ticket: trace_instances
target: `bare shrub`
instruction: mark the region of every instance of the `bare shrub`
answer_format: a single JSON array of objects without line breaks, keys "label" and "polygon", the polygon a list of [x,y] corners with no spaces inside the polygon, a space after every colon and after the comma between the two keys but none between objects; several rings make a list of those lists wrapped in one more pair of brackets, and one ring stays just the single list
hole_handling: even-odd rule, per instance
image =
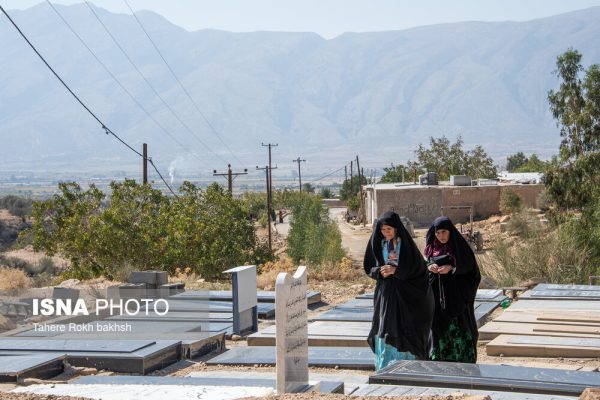
[{"label": "bare shrub", "polygon": [[[314,282],[329,281],[336,281],[343,282],[348,281],[354,283],[362,278],[368,279],[361,268],[355,266],[350,258],[343,257],[341,261],[337,263],[326,263],[316,266],[308,266],[308,272],[309,280]],[[277,276],[281,272],[286,272],[292,274],[296,271],[297,267],[289,256],[283,254],[278,260],[266,263],[260,267],[260,273],[257,278],[257,286],[265,290],[273,290]]]},{"label": "bare shrub", "polygon": [[591,250],[583,245],[560,228],[552,231],[538,230],[536,234],[518,241],[512,245],[502,240],[498,240],[495,244],[490,257],[480,259],[482,263],[482,270],[502,286],[509,286],[514,285],[533,277],[542,277],[553,283],[583,283],[587,281],[589,275],[593,274],[594,268],[590,262]]},{"label": "bare shrub", "polygon": [[267,262],[259,267],[259,273],[257,277],[257,287],[266,290],[273,290],[277,276],[281,272],[285,272],[293,274],[297,268],[290,257],[285,254],[273,261]]},{"label": "bare shrub", "polygon": [[31,269],[34,267],[29,262],[20,258],[14,257],[8,257],[0,256],[0,264],[9,268],[25,270]]},{"label": "bare shrub", "polygon": [[48,257],[44,257],[36,263],[29,263],[24,267],[26,272],[31,276],[45,274],[51,275],[55,274],[58,268],[56,266],[52,258]]},{"label": "bare shrub", "polygon": [[0,291],[11,291],[17,289],[30,288],[32,283],[30,278],[26,274],[23,270],[17,269],[12,268],[0,267]]},{"label": "bare shrub", "polygon": [[523,238],[530,238],[539,236],[541,232],[542,228],[536,215],[532,213],[528,210],[521,210],[521,211],[514,213],[509,221],[508,220],[507,226],[509,233],[519,236]]}]

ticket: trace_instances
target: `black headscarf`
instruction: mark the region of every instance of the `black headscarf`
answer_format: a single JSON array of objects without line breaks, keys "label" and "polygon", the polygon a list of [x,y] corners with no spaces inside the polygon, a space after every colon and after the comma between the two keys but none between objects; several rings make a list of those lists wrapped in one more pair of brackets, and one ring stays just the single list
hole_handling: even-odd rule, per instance
[{"label": "black headscarf", "polygon": [[[377,280],[374,296],[374,309],[373,324],[367,340],[371,348],[375,352],[375,337],[380,337],[388,344],[403,352],[409,351],[419,359],[425,360],[429,357],[429,339],[434,307],[432,294],[423,257],[410,235],[402,223],[398,214],[390,211],[383,214],[379,218],[366,248],[363,267],[367,275]],[[382,243],[384,239],[381,229],[384,224],[395,228],[396,235],[400,240],[400,250],[397,267],[394,275],[384,279],[379,272],[380,267],[386,264],[383,255]]]},{"label": "black headscarf", "polygon": [[[481,279],[480,273],[476,258],[470,245],[447,216],[442,216],[434,220],[426,235],[426,242],[425,255],[428,259],[432,255],[434,250],[447,248],[447,254],[450,254],[455,261],[455,271],[453,275],[458,276],[468,276],[472,278],[471,287],[465,287],[468,291],[469,296],[467,300],[474,301],[477,288]],[[444,246],[436,239],[435,235],[436,231],[444,229],[450,231],[449,240]]]},{"label": "black headscarf", "polygon": [[385,225],[395,228],[396,236],[401,240],[401,247],[398,264],[405,266],[396,270],[397,277],[404,279],[418,279],[427,275],[423,257],[415,243],[403,224],[398,214],[392,211],[389,211],[382,214],[378,220],[367,246],[363,265],[367,274],[374,278],[372,268],[378,268],[374,273],[379,274],[379,267],[385,265],[381,243],[384,237],[381,231],[382,226]]},{"label": "black headscarf", "polygon": [[[473,352],[475,359],[468,362],[475,362],[477,353],[476,345],[478,337],[478,332],[476,318],[474,312],[474,302],[481,277],[475,256],[469,244],[466,240],[447,217],[438,217],[432,224],[426,235],[426,243],[425,256],[433,262],[432,257],[439,257],[445,255],[450,256],[453,260],[454,271],[446,274],[437,274],[431,273],[430,277],[434,294],[436,298],[435,305],[435,315],[432,327],[433,346],[437,347],[449,328],[453,321],[457,321],[461,328],[469,332],[472,339]],[[435,236],[435,232],[442,229],[449,231],[449,241],[445,244],[440,243]]]}]

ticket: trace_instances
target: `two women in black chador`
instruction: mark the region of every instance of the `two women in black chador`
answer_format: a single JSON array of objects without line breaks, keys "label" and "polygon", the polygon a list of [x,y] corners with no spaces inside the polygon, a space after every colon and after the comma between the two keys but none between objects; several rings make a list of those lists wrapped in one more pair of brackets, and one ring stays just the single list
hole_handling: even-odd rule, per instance
[{"label": "two women in black chador", "polygon": [[372,327],[367,341],[375,354],[376,370],[401,360],[423,360],[476,362],[477,329],[473,305],[480,278],[479,270],[473,253],[467,242],[446,216],[436,219],[428,232],[425,253],[425,260],[395,212],[385,212],[379,219],[367,246],[364,261],[365,272],[377,281],[374,296],[374,311]]}]

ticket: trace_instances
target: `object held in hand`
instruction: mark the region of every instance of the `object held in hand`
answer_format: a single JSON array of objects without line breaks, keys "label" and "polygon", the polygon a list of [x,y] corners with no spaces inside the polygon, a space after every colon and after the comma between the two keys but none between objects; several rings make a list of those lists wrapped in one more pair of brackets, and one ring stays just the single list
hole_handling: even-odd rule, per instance
[{"label": "object held in hand", "polygon": [[448,265],[454,267],[454,261],[452,257],[446,254],[446,255],[435,256],[430,258],[431,262],[432,261],[439,266],[443,266]]}]

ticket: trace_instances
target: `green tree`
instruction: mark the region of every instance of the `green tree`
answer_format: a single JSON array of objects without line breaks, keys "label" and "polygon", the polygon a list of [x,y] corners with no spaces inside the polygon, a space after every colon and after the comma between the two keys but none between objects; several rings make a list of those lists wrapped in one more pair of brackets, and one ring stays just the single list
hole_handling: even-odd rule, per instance
[{"label": "green tree", "polygon": [[347,209],[350,211],[356,212],[360,209],[361,203],[360,194],[356,194],[356,195],[348,199],[347,204]]},{"label": "green tree", "polygon": [[504,213],[512,213],[520,211],[522,208],[522,200],[513,190],[507,189],[502,192],[500,203],[500,210]]},{"label": "green tree", "polygon": [[418,181],[418,176],[424,172],[422,167],[420,166],[418,162],[412,161],[408,161],[407,164],[407,171],[409,175],[412,179],[413,183],[417,183]]},{"label": "green tree", "polygon": [[314,186],[310,183],[304,183],[302,186],[303,191],[307,193],[314,193],[315,191],[315,190]]},{"label": "green tree", "polygon": [[551,168],[556,159],[549,161],[540,160],[534,152],[529,158],[526,163],[518,167],[514,172],[541,172],[545,173]]},{"label": "green tree", "polygon": [[324,187],[321,191],[321,197],[324,199],[329,199],[333,198],[333,194],[332,190],[328,187]]},{"label": "green tree", "polygon": [[46,251],[49,255],[60,254],[71,261],[73,276],[84,278],[104,275],[110,278],[121,276],[123,271],[134,269],[160,269],[172,272],[177,268],[189,268],[207,278],[221,277],[221,271],[234,266],[265,261],[270,257],[268,251],[257,244],[253,224],[248,218],[249,210],[242,201],[235,199],[217,184],[213,184],[203,191],[186,181],[180,189],[181,196],[169,197],[147,184],[141,185],[130,179],[123,182],[112,182],[110,200],[106,201],[106,195],[92,185],[85,191],[76,183],[63,183],[59,185],[60,192],[47,201],[34,203],[32,232],[34,249]]},{"label": "green tree", "polygon": [[345,179],[340,190],[340,198],[344,201],[348,201],[352,197],[356,196],[359,193],[361,185],[366,185],[367,181],[366,177],[362,175],[358,176],[359,175],[355,175],[350,179]]},{"label": "green tree", "polygon": [[528,163],[528,159],[524,154],[523,152],[519,152],[515,154],[507,157],[506,171],[511,172],[515,172],[521,167],[527,164]]},{"label": "green tree", "polygon": [[474,179],[481,178],[494,178],[498,175],[492,160],[481,146],[476,146],[473,150],[465,151],[463,148],[463,141],[460,135],[453,144],[444,135],[440,138],[430,137],[430,143],[428,148],[420,144],[415,152],[417,159],[416,165],[423,171],[432,172],[436,172],[439,180],[449,180],[451,175],[468,175]]},{"label": "green tree", "polygon": [[462,168],[462,174],[467,175],[475,179],[481,178],[492,179],[498,176],[496,167],[493,164],[492,158],[488,156],[484,149],[480,146],[476,146],[475,148],[467,152],[465,158],[464,165]]},{"label": "green tree", "polygon": [[100,275],[105,272],[95,258],[94,246],[96,242],[95,233],[92,228],[101,210],[105,194],[92,184],[88,190],[84,190],[76,183],[59,183],[59,192],[46,201],[34,202],[32,210],[33,223],[31,229],[33,233],[33,246],[35,251],[44,251],[51,256],[59,253],[71,261],[71,266],[79,277],[88,278]]},{"label": "green tree", "polygon": [[287,242],[288,246],[287,252],[295,263],[303,261],[312,266],[318,266],[324,263],[334,263],[340,260],[346,254],[341,246],[341,235],[335,222],[331,221],[328,216],[328,210],[322,203],[319,197],[310,196],[307,194],[303,194],[302,198],[293,206],[292,211],[293,218],[291,220],[289,233]]},{"label": "green tree", "polygon": [[402,182],[403,178],[407,178],[409,177],[404,175],[407,174],[405,165],[400,164],[395,166],[392,162],[391,167],[383,167],[384,173],[379,182],[382,183],[391,183]]},{"label": "green tree", "polygon": [[260,254],[264,257],[264,250],[257,245],[253,224],[247,218],[248,211],[241,201],[235,199],[219,185],[213,182],[204,192],[189,182],[185,182],[180,189],[181,194],[165,212],[161,225],[165,226],[165,240],[170,241],[164,247],[164,257],[169,270],[177,268],[191,267],[195,271],[206,277],[213,278],[220,277],[223,270],[236,266],[257,261],[255,255]]},{"label": "green tree", "polygon": [[[551,90],[548,95],[551,111],[557,122],[562,139],[559,150],[558,165],[547,172],[545,179],[546,187],[551,198],[560,208],[573,207],[582,208],[595,203],[595,198],[598,194],[600,162],[600,68],[599,64],[593,64],[585,72],[581,62],[582,55],[577,51],[571,48],[557,58],[557,67],[556,74],[561,82],[557,91]],[[579,75],[584,72],[583,80]]]}]

